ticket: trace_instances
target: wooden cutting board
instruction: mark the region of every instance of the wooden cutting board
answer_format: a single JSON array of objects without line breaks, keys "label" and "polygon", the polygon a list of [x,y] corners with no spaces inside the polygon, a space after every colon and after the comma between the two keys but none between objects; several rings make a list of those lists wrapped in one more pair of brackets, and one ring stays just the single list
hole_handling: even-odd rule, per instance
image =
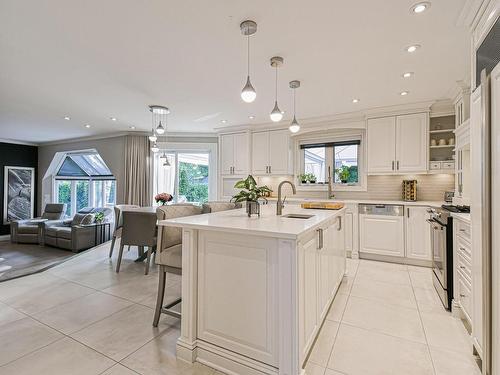
[{"label": "wooden cutting board", "polygon": [[306,202],[308,203],[303,203],[302,202],[301,207],[305,209],[323,209],[334,210],[338,210],[344,207],[344,203],[334,202]]}]

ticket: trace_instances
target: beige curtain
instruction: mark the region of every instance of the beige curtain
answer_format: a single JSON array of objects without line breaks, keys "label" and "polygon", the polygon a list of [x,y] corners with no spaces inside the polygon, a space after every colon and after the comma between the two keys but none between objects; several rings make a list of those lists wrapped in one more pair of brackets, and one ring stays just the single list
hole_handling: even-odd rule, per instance
[{"label": "beige curtain", "polygon": [[125,181],[124,190],[125,204],[133,204],[143,206],[151,206],[153,201],[152,192],[152,160],[150,152],[149,141],[146,136],[129,136],[126,137],[125,150]]}]

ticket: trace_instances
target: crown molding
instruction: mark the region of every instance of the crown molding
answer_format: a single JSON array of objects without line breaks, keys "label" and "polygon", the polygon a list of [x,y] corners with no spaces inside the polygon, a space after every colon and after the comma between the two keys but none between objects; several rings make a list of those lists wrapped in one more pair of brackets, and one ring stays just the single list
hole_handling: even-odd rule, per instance
[{"label": "crown molding", "polygon": [[[39,143],[38,146],[48,146],[64,144],[76,143],[95,140],[107,139],[112,138],[123,137],[127,135],[142,135],[143,132],[118,132],[116,133],[111,133],[100,135],[68,139],[64,140]],[[144,133],[144,135],[148,133]]]},{"label": "crown molding", "polygon": [[38,146],[38,144],[36,143],[23,141],[19,140],[11,139],[0,138],[0,143],[4,143],[15,144],[31,146]]},{"label": "crown molding", "polygon": [[488,3],[490,0],[466,0],[462,9],[457,19],[456,24],[458,26],[466,26],[470,30],[472,30],[477,19],[478,14],[484,3]]}]

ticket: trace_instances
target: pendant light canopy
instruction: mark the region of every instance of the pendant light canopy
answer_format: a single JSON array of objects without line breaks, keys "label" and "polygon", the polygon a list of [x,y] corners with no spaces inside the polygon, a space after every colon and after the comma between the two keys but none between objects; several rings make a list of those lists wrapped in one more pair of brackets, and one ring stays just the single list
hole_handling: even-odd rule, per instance
[{"label": "pendant light canopy", "polygon": [[278,96],[278,68],[282,66],[284,61],[282,57],[276,56],[272,57],[270,61],[271,67],[275,68],[275,104],[273,109],[270,115],[271,120],[274,122],[278,122],[282,120],[283,116],[283,115],[280,109],[279,109],[277,100]]},{"label": "pendant light canopy", "polygon": [[157,144],[158,136],[164,135],[166,131],[167,119],[167,115],[171,112],[167,107],[156,105],[150,105],[149,109],[152,114],[152,130],[151,134],[148,138],[153,144],[151,151],[155,153],[159,151],[159,148]]},{"label": "pendant light canopy", "polygon": [[241,95],[242,100],[247,103],[252,103],[256,98],[256,92],[251,83],[250,78],[250,36],[256,33],[257,29],[257,24],[253,21],[247,20],[240,23],[240,29],[242,34],[247,37],[247,78],[246,83],[242,90]]},{"label": "pendant light canopy", "polygon": [[300,87],[300,81],[296,80],[289,82],[289,86],[293,91],[293,110],[294,116],[293,114],[293,119],[289,127],[290,132],[292,133],[296,133],[300,130],[300,126],[296,119],[296,89]]}]

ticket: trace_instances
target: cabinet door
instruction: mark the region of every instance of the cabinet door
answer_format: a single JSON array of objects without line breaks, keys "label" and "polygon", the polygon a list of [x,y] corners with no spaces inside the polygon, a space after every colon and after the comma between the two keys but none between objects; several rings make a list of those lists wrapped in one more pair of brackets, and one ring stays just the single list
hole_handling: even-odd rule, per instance
[{"label": "cabinet door", "polygon": [[427,141],[428,114],[424,113],[409,115],[397,116],[396,121],[396,170],[401,173],[412,172],[426,172],[428,167],[427,154],[428,150]]},{"label": "cabinet door", "polygon": [[395,127],[395,117],[383,117],[385,118],[369,119],[367,123],[367,173],[381,173],[394,172],[395,154],[395,140],[396,136]]},{"label": "cabinet door", "polygon": [[352,251],[353,249],[354,234],[353,233],[353,213],[347,212],[345,215],[345,250],[348,251]]},{"label": "cabinet door", "polygon": [[318,296],[318,281],[317,277],[318,273],[317,266],[317,239],[316,236],[300,247],[300,260],[299,277],[301,302],[299,305],[301,309],[300,326],[300,345],[302,352],[302,356],[306,355],[314,340],[314,336],[317,330],[318,322],[317,308],[318,304],[317,300]]},{"label": "cabinet door", "polygon": [[404,231],[403,216],[368,215],[363,214],[359,215],[360,225],[360,252],[391,256],[404,257],[405,252],[404,245]]},{"label": "cabinet door", "polygon": [[268,174],[269,160],[269,132],[257,132],[252,134],[252,168],[253,174],[257,175],[261,175]]},{"label": "cabinet door", "polygon": [[231,133],[227,135],[222,135],[220,145],[221,143],[221,174],[227,175],[232,174],[232,168],[234,165],[234,137]]},{"label": "cabinet door", "polygon": [[269,157],[270,173],[276,175],[284,175],[289,174],[289,140],[290,138],[288,130],[282,130],[278,131],[269,131]]},{"label": "cabinet door", "polygon": [[406,215],[406,258],[425,260],[432,260],[430,224],[426,221],[429,217],[429,213],[427,211],[428,207],[405,207]]},{"label": "cabinet door", "polygon": [[238,134],[234,134],[234,173],[244,175],[248,173],[249,169],[249,148],[248,133],[240,133]]},{"label": "cabinet door", "polygon": [[317,311],[318,315],[318,321],[321,322],[326,315],[328,308],[328,303],[330,295],[330,283],[331,273],[334,272],[334,264],[332,264],[333,257],[332,246],[333,245],[331,235],[332,231],[325,227],[322,234],[323,238],[323,247],[318,250],[318,307]]}]

